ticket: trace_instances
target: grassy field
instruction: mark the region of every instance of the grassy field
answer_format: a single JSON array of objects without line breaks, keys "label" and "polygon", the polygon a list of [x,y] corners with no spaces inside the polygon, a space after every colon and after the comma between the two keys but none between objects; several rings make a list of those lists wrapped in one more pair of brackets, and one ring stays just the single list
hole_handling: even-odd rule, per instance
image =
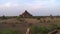
[{"label": "grassy field", "polygon": [[46,16],[42,17],[44,16],[39,16],[41,17],[38,16],[27,18],[15,17],[17,16],[13,17],[8,17],[2,16],[4,17],[0,17],[0,34],[25,34],[27,29],[29,26],[30,24],[31,26],[30,25],[31,32],[30,30],[31,34],[46,34],[54,30],[60,30],[60,17],[56,16],[58,17],[53,16],[55,17]]}]

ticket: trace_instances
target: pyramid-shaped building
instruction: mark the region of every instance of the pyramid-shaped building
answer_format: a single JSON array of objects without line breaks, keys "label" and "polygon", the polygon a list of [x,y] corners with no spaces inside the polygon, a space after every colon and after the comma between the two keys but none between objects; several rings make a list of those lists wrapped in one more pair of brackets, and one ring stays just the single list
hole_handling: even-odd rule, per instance
[{"label": "pyramid-shaped building", "polygon": [[32,16],[26,9],[25,12],[20,15],[22,17],[32,17]]}]

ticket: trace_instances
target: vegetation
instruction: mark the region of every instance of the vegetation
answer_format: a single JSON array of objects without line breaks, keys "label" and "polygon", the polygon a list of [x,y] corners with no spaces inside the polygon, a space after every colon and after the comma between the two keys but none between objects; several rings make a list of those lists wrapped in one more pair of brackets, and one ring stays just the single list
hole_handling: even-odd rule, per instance
[{"label": "vegetation", "polygon": [[[57,30],[60,30],[60,26],[57,25],[56,24],[51,23],[54,17],[51,17],[51,16],[46,20],[45,19],[40,20],[41,18],[45,18],[46,16],[44,17],[43,16],[34,16],[34,17],[29,17],[29,20],[31,18],[33,19],[34,18],[38,19],[36,21],[38,20],[38,21],[40,21],[39,23],[38,22],[33,23],[33,21],[32,22],[27,20],[28,22],[26,22],[24,18],[21,18],[21,17],[17,16],[16,17],[9,17],[9,18],[12,18],[13,20],[12,20],[13,22],[11,22],[11,24],[9,25],[9,24],[7,24],[8,22],[7,21],[9,21],[10,22],[10,20],[7,20],[6,22],[4,20],[1,20],[2,24],[0,24],[1,29],[0,30],[4,28],[8,28],[10,26],[13,29],[16,28],[17,29],[17,28],[22,28],[24,30],[23,27],[25,27],[26,26],[26,29],[27,27],[30,27],[31,30],[31,34],[47,34],[49,32],[54,30],[57,29]],[[14,30],[14,31],[13,30],[3,30],[3,31],[0,31],[0,34],[19,34],[19,31],[18,30]],[[46,24],[48,24],[48,25],[50,24],[50,26],[48,30],[47,26],[45,27],[43,25],[45,25],[45,22],[48,22]],[[0,17],[1,19],[7,19],[7,17],[3,15],[2,17]],[[13,18],[17,18],[17,20],[15,20],[16,21],[16,23],[13,23],[14,22],[14,19]],[[43,25],[40,26],[37,26],[37,25],[40,25],[40,23],[43,24]],[[7,26],[4,27],[5,24],[7,24]],[[58,18],[56,22],[58,23]],[[51,21],[48,19],[51,18]],[[19,22],[17,20],[19,20]],[[21,27],[20,26],[21,25]],[[21,22],[21,23],[20,22]],[[28,22],[29,22],[29,23]],[[31,22],[31,23],[30,22]],[[3,25],[2,25],[3,24]],[[36,25],[37,24],[37,25]],[[35,26],[34,25],[35,25]],[[22,31],[22,30],[21,31]]]},{"label": "vegetation", "polygon": [[48,29],[47,27],[41,26],[40,27],[36,26],[32,26],[30,27],[31,31],[31,34],[47,34],[47,33],[52,31],[55,30],[60,30],[60,27],[58,25],[54,24],[50,24],[50,28]]},{"label": "vegetation", "polygon": [[59,26],[55,24],[50,24],[50,26],[51,30],[55,30],[56,29],[60,30],[60,26]]},{"label": "vegetation", "polygon": [[19,34],[19,31],[17,30],[2,30],[4,31],[0,31],[0,34]]},{"label": "vegetation", "polygon": [[19,20],[21,17],[19,16],[15,17]]},{"label": "vegetation", "polygon": [[31,33],[34,34],[47,34],[47,33],[51,31],[47,28],[42,26],[40,27],[36,26],[32,26],[31,29]]},{"label": "vegetation", "polygon": [[4,15],[0,17],[0,19],[6,19],[8,18]]}]

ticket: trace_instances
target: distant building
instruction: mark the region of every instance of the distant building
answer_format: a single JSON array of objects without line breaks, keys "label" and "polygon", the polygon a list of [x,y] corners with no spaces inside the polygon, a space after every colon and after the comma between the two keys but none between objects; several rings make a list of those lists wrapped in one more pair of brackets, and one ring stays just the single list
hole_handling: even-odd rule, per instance
[{"label": "distant building", "polygon": [[22,17],[26,17],[24,18],[28,17],[32,17],[32,16],[26,9],[25,12],[20,15]]}]

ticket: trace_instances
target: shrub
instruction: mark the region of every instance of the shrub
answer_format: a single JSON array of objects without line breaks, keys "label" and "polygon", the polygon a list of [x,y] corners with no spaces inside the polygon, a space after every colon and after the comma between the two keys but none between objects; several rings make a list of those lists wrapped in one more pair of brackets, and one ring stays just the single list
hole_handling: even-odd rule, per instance
[{"label": "shrub", "polygon": [[40,20],[40,17],[37,17],[38,20]]},{"label": "shrub", "polygon": [[0,33],[1,34],[19,34],[19,31],[17,30],[12,30],[8,29],[10,30],[6,29],[8,30],[2,30]]},{"label": "shrub", "polygon": [[19,31],[17,30],[15,31],[13,31],[12,34],[19,34]]},{"label": "shrub", "polygon": [[0,33],[1,34],[1,31]]},{"label": "shrub", "polygon": [[39,32],[39,28],[36,26],[32,26],[31,29],[32,34],[37,34]]},{"label": "shrub", "polygon": [[22,18],[19,16],[15,17],[18,19],[16,20],[23,21],[24,21],[24,18]]},{"label": "shrub", "polygon": [[20,16],[15,17],[19,20],[20,18]]},{"label": "shrub", "polygon": [[42,34],[46,34],[51,31],[47,28],[42,26],[43,27],[39,27],[40,31],[39,33]]},{"label": "shrub", "polygon": [[32,34],[47,34],[47,33],[51,31],[47,28],[45,27],[42,27],[32,26],[31,29]]},{"label": "shrub", "polygon": [[9,30],[5,30],[0,32],[2,33],[0,34],[11,34],[13,33]]},{"label": "shrub", "polygon": [[60,29],[60,27],[59,26],[55,24],[51,24],[50,26],[51,30]]},{"label": "shrub", "polygon": [[8,18],[4,15],[0,18],[2,19],[6,19]]}]

